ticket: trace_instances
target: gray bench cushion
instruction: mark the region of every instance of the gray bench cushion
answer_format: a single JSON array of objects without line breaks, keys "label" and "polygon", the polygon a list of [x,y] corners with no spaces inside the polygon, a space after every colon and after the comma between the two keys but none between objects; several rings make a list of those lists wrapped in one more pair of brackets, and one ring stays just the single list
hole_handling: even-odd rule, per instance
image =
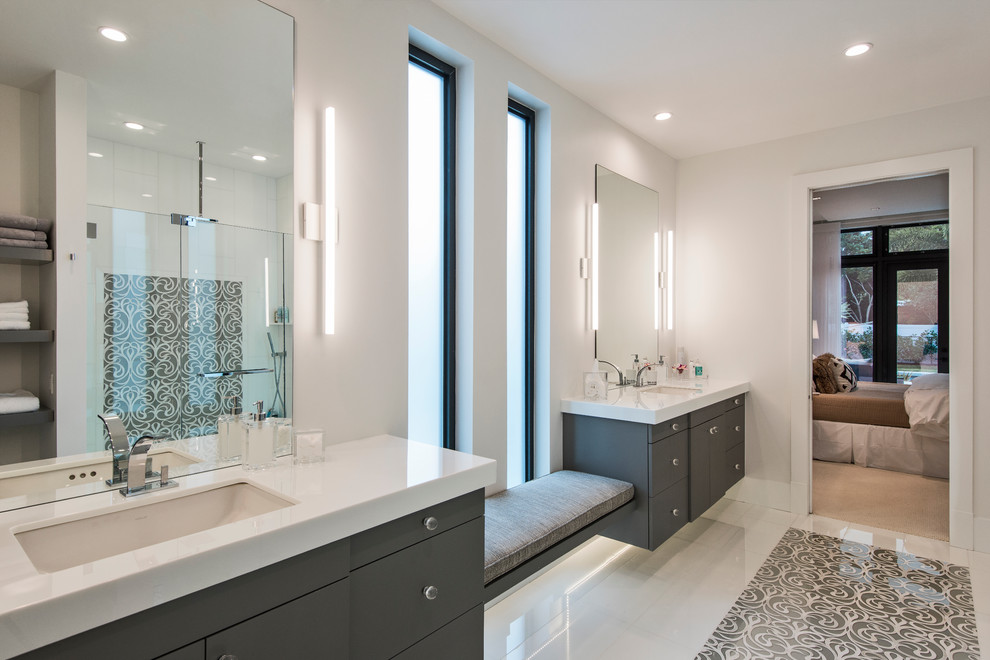
[{"label": "gray bench cushion", "polygon": [[553,473],[488,497],[485,502],[485,583],[488,583],[632,499],[634,491],[633,485],[623,481],[584,473],[564,470]]}]

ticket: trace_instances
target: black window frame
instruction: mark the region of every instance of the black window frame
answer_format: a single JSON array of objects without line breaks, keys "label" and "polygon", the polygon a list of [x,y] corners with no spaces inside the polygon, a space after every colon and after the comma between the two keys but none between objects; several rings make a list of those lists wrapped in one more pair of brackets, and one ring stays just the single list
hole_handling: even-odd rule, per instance
[{"label": "black window frame", "polygon": [[889,229],[937,225],[949,225],[948,219],[925,222],[842,229],[841,234],[873,230],[873,254],[841,256],[840,268],[855,267],[869,267],[873,269],[875,302],[873,310],[874,344],[873,381],[878,382],[897,382],[897,355],[896,334],[897,312],[897,284],[896,271],[907,269],[932,269],[938,271],[938,340],[937,373],[949,373],[949,248],[928,250],[889,252]]},{"label": "black window frame", "polygon": [[509,113],[523,120],[525,128],[525,167],[524,270],[524,412],[525,436],[523,441],[524,461],[524,482],[535,479],[535,376],[536,362],[535,355],[536,333],[536,265],[535,178],[536,164],[535,135],[536,111],[509,96],[507,107]]},{"label": "black window frame", "polygon": [[409,44],[409,62],[418,66],[440,77],[443,81],[443,155],[444,159],[443,182],[443,223],[442,306],[442,408],[441,413],[442,447],[455,450],[456,388],[456,68],[415,45]]}]

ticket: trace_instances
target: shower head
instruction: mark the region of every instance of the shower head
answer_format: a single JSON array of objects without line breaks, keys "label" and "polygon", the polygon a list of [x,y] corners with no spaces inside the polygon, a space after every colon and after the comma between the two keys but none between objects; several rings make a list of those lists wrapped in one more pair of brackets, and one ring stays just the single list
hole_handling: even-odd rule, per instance
[{"label": "shower head", "polygon": [[274,358],[276,354],[271,334],[270,332],[266,332],[268,340],[270,347],[270,355]]}]

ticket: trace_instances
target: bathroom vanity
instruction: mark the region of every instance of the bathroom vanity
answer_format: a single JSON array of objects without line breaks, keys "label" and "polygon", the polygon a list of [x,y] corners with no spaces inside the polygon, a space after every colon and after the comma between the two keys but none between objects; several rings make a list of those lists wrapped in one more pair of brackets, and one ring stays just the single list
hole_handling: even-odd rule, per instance
[{"label": "bathroom vanity", "polygon": [[[495,480],[495,461],[385,436],[328,447],[324,463],[294,466],[286,456],[276,468],[254,473],[235,468],[185,477],[177,489],[123,499],[116,491],[0,513],[0,657],[99,658],[239,659],[283,657],[428,658],[451,652],[458,657],[480,657],[483,641],[484,487]],[[63,533],[49,524],[54,520],[68,527],[77,519],[130,509],[192,497],[231,487],[249,488],[252,497],[277,501],[270,512],[93,560],[85,556],[89,543],[63,548],[65,565],[49,566],[18,539],[40,527],[47,533]]]},{"label": "bathroom vanity", "polygon": [[688,522],[696,519],[725,494],[745,474],[745,394],[749,389],[748,382],[728,381],[677,381],[654,387],[625,387],[612,390],[606,402],[575,398],[562,400],[564,468],[620,479],[634,484],[636,505],[633,514],[602,533],[611,538],[652,550],[669,538]]}]

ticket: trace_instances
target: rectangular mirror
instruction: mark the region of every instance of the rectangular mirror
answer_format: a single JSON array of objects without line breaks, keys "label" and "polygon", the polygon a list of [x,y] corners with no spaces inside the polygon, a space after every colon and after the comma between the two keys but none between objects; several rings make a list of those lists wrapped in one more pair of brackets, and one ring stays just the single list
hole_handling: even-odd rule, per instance
[{"label": "rectangular mirror", "polygon": [[658,354],[657,295],[659,285],[655,250],[655,235],[659,230],[659,196],[657,192],[600,165],[596,165],[596,198],[599,218],[598,327],[596,342],[596,358],[609,361],[624,370],[632,366],[633,354],[638,354],[641,359],[655,360]]},{"label": "rectangular mirror", "polygon": [[[86,217],[57,219],[57,232],[85,232],[86,254],[73,254],[85,271],[86,318],[58,319],[58,327],[76,327],[87,336],[85,354],[65,356],[85,372],[85,388],[59,386],[52,373],[61,333],[40,333],[31,341],[0,330],[0,393],[25,388],[41,399],[42,411],[21,417],[0,415],[0,510],[105,490],[106,465],[111,459],[99,412],[118,413],[132,440],[142,435],[162,436],[151,456],[183,458],[169,464],[172,476],[233,464],[219,460],[216,444],[217,419],[235,394],[246,412],[259,399],[270,415],[291,418],[293,172],[293,18],[257,0],[86,0],[5,0],[0,36],[0,116],[7,116],[1,147],[16,147],[19,190],[0,194],[0,213],[41,216],[40,209],[57,207],[46,177],[45,142],[86,144],[85,171],[71,173],[86,180]],[[33,330],[52,330],[56,322],[47,316],[53,297],[82,293],[56,290],[52,264],[0,256],[0,302],[28,300]],[[66,136],[51,130],[44,94],[57,70],[85,82],[85,102],[56,99],[54,113],[86,117],[86,136]],[[63,429],[70,411],[86,410],[68,424],[79,432],[55,438],[55,418]],[[173,225],[173,214],[210,218],[217,221]],[[126,41],[110,41],[98,31],[108,25],[123,31]]]}]

